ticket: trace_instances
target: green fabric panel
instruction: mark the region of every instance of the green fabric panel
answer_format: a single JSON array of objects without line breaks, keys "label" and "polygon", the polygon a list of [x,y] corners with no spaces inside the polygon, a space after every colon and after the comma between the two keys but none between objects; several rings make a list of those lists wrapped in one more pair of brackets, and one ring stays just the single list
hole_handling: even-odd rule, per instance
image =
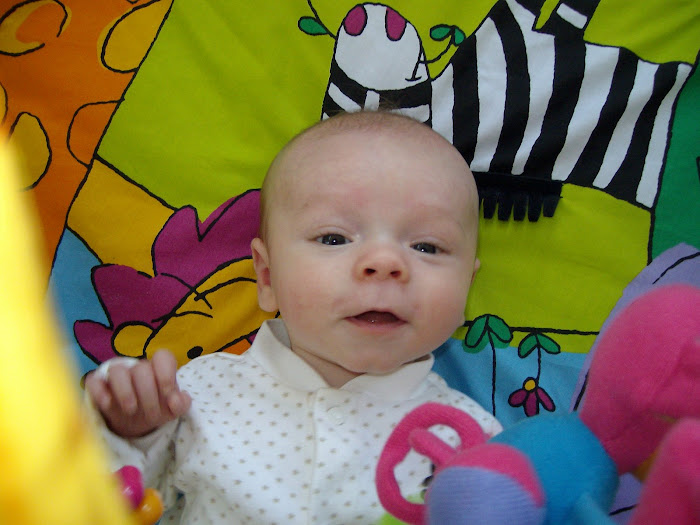
[{"label": "green fabric panel", "polygon": [[700,121],[697,116],[700,106],[700,76],[697,67],[680,95],[677,105],[671,133],[672,134],[658,200],[654,212],[654,220],[652,232],[651,253],[653,257],[682,241],[700,248]]}]

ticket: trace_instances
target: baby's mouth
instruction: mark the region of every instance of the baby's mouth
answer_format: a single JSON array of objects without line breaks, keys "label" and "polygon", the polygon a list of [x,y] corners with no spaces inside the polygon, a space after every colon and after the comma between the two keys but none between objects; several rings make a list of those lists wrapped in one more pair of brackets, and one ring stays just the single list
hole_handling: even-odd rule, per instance
[{"label": "baby's mouth", "polygon": [[368,311],[351,318],[357,321],[374,325],[385,325],[390,324],[401,323],[404,321],[391,312],[381,311]]}]

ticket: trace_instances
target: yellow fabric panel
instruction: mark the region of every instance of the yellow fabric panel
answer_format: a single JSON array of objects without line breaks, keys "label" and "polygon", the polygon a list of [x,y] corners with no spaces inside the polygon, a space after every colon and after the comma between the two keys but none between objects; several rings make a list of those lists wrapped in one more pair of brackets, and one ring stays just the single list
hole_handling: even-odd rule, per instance
[{"label": "yellow fabric panel", "polygon": [[[565,185],[554,219],[543,217],[537,222],[482,220],[480,224],[480,244],[478,254],[482,264],[471,291],[467,309],[467,318],[472,319],[486,313],[498,315],[512,328],[529,327],[545,331],[554,327],[563,332],[596,332],[618,299],[620,292],[647,264],[647,245],[651,218],[649,212],[594,189]],[[501,304],[504,310],[496,312],[490,311],[493,304]],[[587,351],[588,347],[581,349],[569,351]]]},{"label": "yellow fabric panel", "polygon": [[84,185],[73,204],[68,219],[68,227],[79,233],[80,237],[87,243],[103,263],[123,264],[152,275],[153,269],[151,250],[155,238],[173,211],[138,186],[129,182],[101,161],[95,160]]},{"label": "yellow fabric panel", "polygon": [[601,0],[586,30],[585,37],[587,41],[613,46],[624,47],[634,52],[647,61],[660,63],[680,61],[691,64],[695,63],[700,47],[700,38],[696,29],[700,23],[700,2],[693,0],[675,1],[671,7],[667,0],[647,0],[643,2],[632,4],[627,0]]}]

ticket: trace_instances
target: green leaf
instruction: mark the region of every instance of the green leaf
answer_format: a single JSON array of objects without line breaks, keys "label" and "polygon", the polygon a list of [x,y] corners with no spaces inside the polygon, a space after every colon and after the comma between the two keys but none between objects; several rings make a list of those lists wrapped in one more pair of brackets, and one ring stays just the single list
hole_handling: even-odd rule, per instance
[{"label": "green leaf", "polygon": [[489,342],[487,338],[483,338],[479,343],[474,346],[468,346],[464,340],[462,343],[462,349],[466,352],[472,354],[477,354],[483,351],[487,346]]},{"label": "green leaf", "polygon": [[465,346],[472,349],[478,347],[486,332],[487,320],[488,315],[484,315],[475,319],[469,329],[465,338]]},{"label": "green leaf", "polygon": [[305,33],[314,36],[330,34],[323,24],[319,22],[317,18],[306,16],[299,18],[298,25],[299,29]]},{"label": "green leaf", "polygon": [[453,26],[441,24],[433,27],[430,31],[430,35],[433,40],[440,41],[444,40],[452,35],[453,30]]},{"label": "green leaf", "polygon": [[453,25],[454,29],[454,33],[453,41],[456,46],[459,46],[466,38],[466,36],[464,32],[459,28]]},{"label": "green leaf", "polygon": [[545,334],[533,332],[524,338],[521,342],[518,349],[518,355],[522,358],[526,358],[534,349],[543,350],[550,354],[557,354],[561,352],[560,345]]},{"label": "green leaf", "polygon": [[464,341],[464,350],[471,353],[477,353],[481,351],[491,342],[495,348],[505,348],[512,339],[512,333],[509,327],[502,319],[497,316],[489,314],[485,314],[475,319],[468,331]]},{"label": "green leaf", "polygon": [[538,346],[538,342],[536,334],[531,333],[522,340],[518,348],[518,354],[520,358],[525,358]]},{"label": "green leaf", "polygon": [[539,344],[544,351],[550,354],[559,354],[561,351],[560,345],[553,340],[549,337],[543,334],[538,334],[538,338]]},{"label": "green leaf", "polygon": [[513,337],[512,333],[510,329],[503,319],[494,315],[488,315],[488,330],[495,336],[497,340],[504,344],[502,347],[506,347]]}]

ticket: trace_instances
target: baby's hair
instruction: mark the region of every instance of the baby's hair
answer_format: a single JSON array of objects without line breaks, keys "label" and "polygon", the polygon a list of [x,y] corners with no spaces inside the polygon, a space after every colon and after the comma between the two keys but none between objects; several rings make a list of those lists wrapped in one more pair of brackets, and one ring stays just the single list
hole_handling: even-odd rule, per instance
[{"label": "baby's hair", "polygon": [[354,112],[342,112],[331,117],[314,124],[297,135],[290,143],[311,133],[322,130],[327,133],[351,131],[371,131],[382,130],[388,128],[395,129],[424,128],[431,131],[433,130],[429,126],[409,116],[388,110],[381,109],[377,110],[365,110]]}]

